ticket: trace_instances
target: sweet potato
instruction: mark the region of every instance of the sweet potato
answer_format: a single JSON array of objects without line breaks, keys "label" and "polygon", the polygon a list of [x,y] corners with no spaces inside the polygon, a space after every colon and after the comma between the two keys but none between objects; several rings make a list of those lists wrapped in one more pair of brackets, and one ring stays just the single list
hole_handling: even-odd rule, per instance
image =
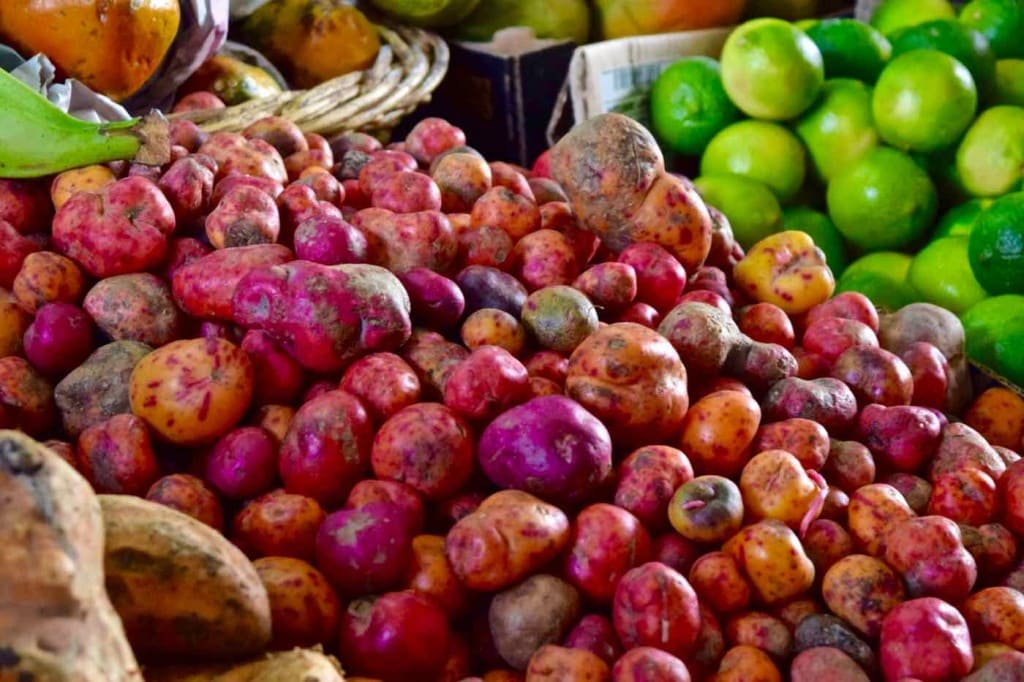
[{"label": "sweet potato", "polygon": [[0,529],[0,540],[5,548],[0,563],[0,647],[4,653],[0,676],[3,680],[77,680],[83,682],[142,682],[141,672],[103,585],[103,529],[99,506],[87,482],[59,457],[20,432],[0,430],[0,506],[5,520]]},{"label": "sweet potato", "polygon": [[134,273],[106,278],[94,285],[85,296],[83,307],[92,317],[98,327],[114,341],[136,341],[155,347],[165,345],[181,336],[184,324],[183,316],[174,303],[171,290],[163,280],[149,273]]},{"label": "sweet potato", "polygon": [[146,682],[276,682],[290,680],[305,682],[346,682],[338,660],[314,649],[295,649],[291,651],[270,654],[255,660],[235,665],[147,667]]},{"label": "sweet potato", "polygon": [[514,669],[525,670],[535,652],[544,645],[558,643],[578,616],[581,606],[580,594],[571,585],[551,575],[540,574],[531,577],[519,584],[497,594],[491,602],[488,614],[490,628],[498,653]]},{"label": "sweet potato", "polygon": [[210,320],[232,321],[232,297],[243,277],[259,267],[283,264],[293,259],[292,251],[276,243],[217,250],[187,263],[173,271],[172,288],[175,300],[179,307],[193,317]]},{"label": "sweet potato", "polygon": [[229,659],[261,652],[271,638],[271,617],[267,593],[250,561],[220,534],[197,520],[162,505],[130,496],[100,495],[105,530],[105,566],[107,590],[135,652],[142,658],[187,657],[194,659]]},{"label": "sweet potato", "polygon": [[266,331],[305,367],[318,372],[338,371],[365,352],[394,350],[408,339],[411,332],[409,297],[397,277],[380,267],[363,264],[349,264],[329,267],[304,261],[296,261],[283,265],[258,267],[240,279],[232,300],[233,318],[236,323]]},{"label": "sweet potato", "polygon": [[98,348],[77,368],[67,375],[55,387],[54,398],[65,429],[70,437],[76,437],[86,428],[116,415],[130,412],[129,393],[128,386],[131,373],[138,361],[152,350],[149,346],[133,341],[116,341]]}]

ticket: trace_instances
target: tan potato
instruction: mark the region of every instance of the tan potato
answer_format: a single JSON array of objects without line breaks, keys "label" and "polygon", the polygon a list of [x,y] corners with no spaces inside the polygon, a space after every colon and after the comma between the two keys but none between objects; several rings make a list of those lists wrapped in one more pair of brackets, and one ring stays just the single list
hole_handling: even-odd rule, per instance
[{"label": "tan potato", "polygon": [[296,649],[287,652],[270,654],[263,658],[231,666],[177,666],[147,669],[144,674],[147,682],[344,682],[345,678],[337,660],[316,649]]}]

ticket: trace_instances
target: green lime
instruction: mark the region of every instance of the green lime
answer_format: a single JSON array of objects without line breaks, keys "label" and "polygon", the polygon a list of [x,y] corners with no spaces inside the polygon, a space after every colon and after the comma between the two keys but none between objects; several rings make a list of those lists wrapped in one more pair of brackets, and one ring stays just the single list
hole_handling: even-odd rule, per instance
[{"label": "green lime", "polygon": [[1024,59],[1001,59],[996,62],[996,78],[994,91],[992,99],[993,104],[1013,105],[1024,108]]},{"label": "green lime", "polygon": [[922,49],[934,49],[949,55],[968,68],[979,93],[989,94],[994,87],[996,71],[996,57],[984,35],[977,31],[953,19],[939,19],[899,30],[891,35],[892,54],[894,58],[912,51]]},{"label": "green lime", "polygon": [[726,91],[734,103],[745,113],[752,117],[770,120],[789,120],[799,115],[815,101],[824,80],[824,71],[821,53],[807,35],[787,22],[773,18],[762,18],[748,21],[734,30],[726,41],[721,54],[722,79]]},{"label": "green lime", "polygon": [[730,125],[717,134],[709,143],[701,159],[700,172],[701,176],[714,176],[728,174],[741,175],[764,183],[777,197],[780,203],[788,202],[803,185],[806,171],[806,153],[799,139],[788,129],[776,123],[754,120],[745,120]]},{"label": "green lime", "polygon": [[995,197],[1020,189],[1024,161],[1024,107],[1001,105],[992,107],[982,112],[968,129],[957,150],[956,157],[956,167],[964,187],[972,196]]},{"label": "green lime", "polygon": [[787,231],[792,230],[801,231],[811,236],[812,240],[825,254],[827,263],[837,279],[842,275],[849,261],[846,245],[841,234],[826,214],[805,206],[793,206],[784,209],[782,219],[782,229]]},{"label": "green lime", "polygon": [[651,93],[651,117],[652,129],[659,141],[677,153],[695,156],[701,154],[713,136],[725,127],[740,118],[740,112],[727,96],[723,86],[718,62],[708,57],[690,57],[675,62],[665,69],[654,82]]},{"label": "green lime", "polygon": [[988,296],[988,292],[981,286],[975,277],[968,259],[968,238],[964,236],[954,236],[937,239],[931,242],[914,256],[906,280],[926,301],[943,307],[959,315],[974,304]]},{"label": "green lime", "polygon": [[982,33],[988,40],[993,51],[998,58],[1017,57],[1024,57],[1024,10],[1018,0],[973,0],[962,7],[959,17],[961,23]]},{"label": "green lime", "polygon": [[995,351],[996,341],[1007,328],[1020,327],[1024,322],[1024,296],[1011,294],[993,296],[977,303],[961,315],[961,321],[964,327],[966,352],[969,359],[984,366],[994,369],[996,364]]},{"label": "green lime", "polygon": [[969,71],[954,58],[937,50],[923,49],[909,52],[893,58],[880,75],[873,94],[872,113],[879,133],[883,140],[899,149],[921,151],[934,151],[954,144],[972,122],[977,108],[978,95]]},{"label": "green lime", "polygon": [[990,292],[996,294],[1013,293],[1024,294],[1024,192],[1014,192],[995,200],[979,218],[969,237],[969,255],[972,268],[979,281]]},{"label": "green lime", "polygon": [[404,23],[422,27],[432,28],[452,26],[458,23],[472,13],[480,3],[480,0],[371,0],[372,5]]},{"label": "green lime", "polygon": [[1024,318],[1020,318],[1002,328],[996,338],[993,349],[994,360],[995,360],[993,369],[999,376],[1018,387],[1024,387],[1024,335]]},{"label": "green lime", "polygon": [[855,291],[862,293],[874,302],[878,307],[891,311],[897,310],[908,304],[919,301],[921,297],[906,280],[912,260],[910,256],[895,252],[884,251],[865,255],[851,263],[837,282],[836,293]]},{"label": "green lime", "polygon": [[972,199],[955,206],[942,215],[937,224],[932,236],[932,240],[953,236],[960,236],[965,237],[969,236],[980,215],[991,205],[992,199]]},{"label": "green lime", "polygon": [[911,26],[934,19],[956,17],[955,9],[948,0],[884,0],[877,6],[870,19],[870,24],[885,35],[907,26]]},{"label": "green lime", "polygon": [[892,54],[892,45],[879,31],[864,23],[850,18],[831,18],[822,20],[806,30],[807,35],[812,39],[822,53],[826,78],[854,78],[870,84],[874,83]]},{"label": "green lime", "polygon": [[867,153],[828,185],[826,198],[830,217],[847,240],[865,252],[902,249],[911,246],[925,234],[933,221],[937,207],[936,189],[928,176],[908,155],[888,147],[880,146]]},{"label": "green lime", "polygon": [[762,239],[780,230],[782,219],[782,209],[776,197],[767,186],[760,182],[740,175],[727,174],[723,175],[698,177],[694,182],[703,199],[724,214],[731,224],[735,238],[745,250]]},{"label": "green lime", "polygon": [[873,122],[871,107],[872,96],[870,87],[859,81],[851,79],[834,79],[825,82],[821,96],[814,106],[795,122],[794,129],[807,148],[814,173],[818,179],[828,182],[877,145],[879,141]]},{"label": "green lime", "polygon": [[948,147],[934,152],[908,152],[911,157],[931,178],[936,187],[939,197],[940,211],[945,211],[968,200],[970,196],[964,189],[956,168],[956,147]]}]

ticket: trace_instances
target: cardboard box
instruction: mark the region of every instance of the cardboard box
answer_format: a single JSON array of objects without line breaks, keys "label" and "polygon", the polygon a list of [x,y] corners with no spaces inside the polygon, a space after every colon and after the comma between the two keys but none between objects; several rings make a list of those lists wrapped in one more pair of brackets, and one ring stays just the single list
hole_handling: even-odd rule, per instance
[{"label": "cardboard box", "polygon": [[[507,161],[527,166],[547,147],[547,126],[567,72],[576,45],[570,41],[537,40],[529,28],[512,28],[497,32],[492,43],[450,42],[451,59],[448,73],[429,103],[420,108],[410,119],[417,120],[425,116],[441,116],[464,130],[473,147],[489,159]],[[395,136],[404,134],[401,128]]]}]

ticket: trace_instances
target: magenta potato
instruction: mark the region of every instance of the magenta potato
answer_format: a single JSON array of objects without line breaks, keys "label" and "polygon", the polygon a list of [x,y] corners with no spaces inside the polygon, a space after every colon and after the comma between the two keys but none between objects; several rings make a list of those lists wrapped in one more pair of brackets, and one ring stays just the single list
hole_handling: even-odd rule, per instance
[{"label": "magenta potato", "polygon": [[459,322],[465,310],[466,304],[464,295],[456,282],[427,268],[414,268],[401,274],[399,278],[408,293],[411,303],[412,319],[415,324],[443,330],[452,328]]},{"label": "magenta potato", "polygon": [[68,303],[55,302],[43,305],[36,313],[35,318],[26,331],[23,339],[25,356],[41,374],[49,376],[62,376],[77,367],[88,358],[94,348],[93,336],[94,326],[91,317],[79,307]]},{"label": "magenta potato", "polygon": [[639,646],[628,650],[622,657],[617,660],[612,668],[612,682],[690,682],[691,678],[690,673],[683,661],[669,653],[658,648],[646,646]]},{"label": "magenta potato", "polygon": [[408,171],[400,171],[385,178],[374,186],[370,200],[373,206],[400,213],[414,213],[419,211],[440,210],[442,206],[442,196],[438,185],[428,176],[421,173]]},{"label": "magenta potato", "polygon": [[256,497],[272,488],[277,480],[277,466],[278,444],[270,433],[259,427],[240,427],[230,432],[217,441],[207,462],[205,480],[218,492],[229,499],[238,500]]},{"label": "magenta potato", "polygon": [[805,350],[820,355],[832,362],[851,346],[878,346],[877,337],[870,327],[860,321],[841,318],[832,318],[826,317],[809,325],[803,334],[802,343]]},{"label": "magenta potato", "polygon": [[365,479],[356,484],[350,492],[345,504],[346,508],[359,509],[376,502],[386,502],[399,507],[402,511],[402,516],[411,535],[416,535],[422,532],[424,527],[424,510],[423,503],[416,490],[407,484],[396,481],[390,481],[371,479]]},{"label": "magenta potato", "polygon": [[934,597],[924,597],[907,601],[892,609],[883,621],[879,647],[881,667],[886,680],[917,678],[928,680],[959,679],[970,673],[974,660],[967,624],[961,614],[950,604]]},{"label": "magenta potato", "polygon": [[663,312],[673,307],[686,286],[687,280],[685,269],[674,256],[662,246],[653,243],[641,242],[626,247],[618,256],[619,262],[632,266],[636,274],[637,286],[637,300],[650,305],[656,309]]},{"label": "magenta potato", "polygon": [[408,526],[402,507],[388,502],[372,502],[356,509],[342,509],[327,515],[317,532],[315,549],[317,565],[340,595],[349,597],[377,593],[397,587],[405,574],[412,555],[412,532]]},{"label": "magenta potato", "polygon": [[969,594],[977,578],[977,567],[973,557],[964,546],[960,529],[952,520],[938,516],[924,516],[904,520],[890,528],[887,533],[885,556],[886,562],[903,575],[911,597],[931,596],[957,603]]},{"label": "magenta potato", "polygon": [[368,253],[367,239],[362,232],[340,217],[327,214],[312,215],[299,223],[295,230],[293,237],[295,251],[297,258],[325,265],[336,265],[346,263],[363,263],[367,261]]},{"label": "magenta potato", "polygon": [[291,403],[298,397],[304,386],[306,377],[302,366],[265,332],[258,330],[251,330],[243,337],[241,346],[251,359],[255,375],[253,399],[253,404],[260,405],[275,403]]},{"label": "magenta potato", "polygon": [[940,443],[942,426],[937,416],[927,409],[904,405],[886,407],[874,403],[863,408],[859,417],[858,429],[861,440],[884,466],[903,472],[916,472],[936,451]]},{"label": "magenta potato", "polygon": [[592,613],[582,617],[564,638],[564,646],[571,648],[584,649],[598,656],[609,665],[613,665],[622,653],[622,647],[613,625],[609,619],[602,615]]}]

